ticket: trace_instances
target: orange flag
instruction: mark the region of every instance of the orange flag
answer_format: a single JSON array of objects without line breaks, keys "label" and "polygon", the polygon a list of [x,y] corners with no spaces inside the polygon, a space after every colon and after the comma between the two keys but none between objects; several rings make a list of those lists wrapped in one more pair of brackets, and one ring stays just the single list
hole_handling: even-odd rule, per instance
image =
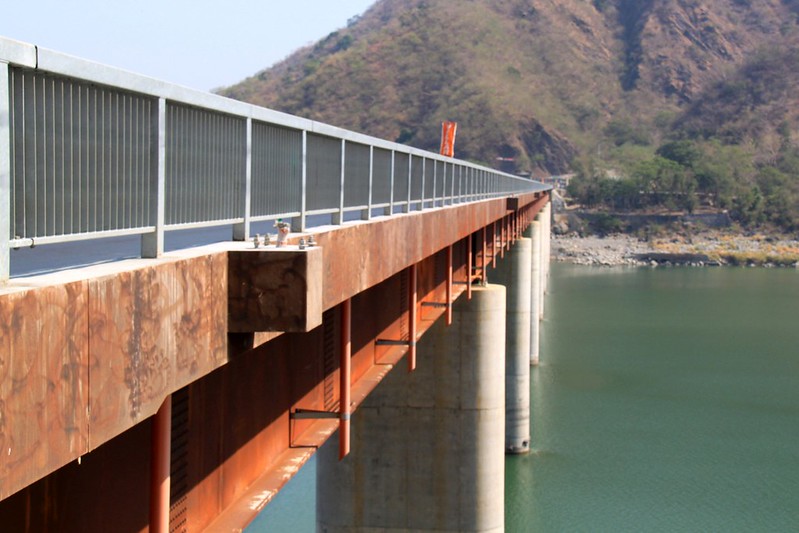
[{"label": "orange flag", "polygon": [[454,157],[454,146],[457,127],[457,123],[449,121],[443,121],[442,126],[441,143],[440,154],[449,157]]}]

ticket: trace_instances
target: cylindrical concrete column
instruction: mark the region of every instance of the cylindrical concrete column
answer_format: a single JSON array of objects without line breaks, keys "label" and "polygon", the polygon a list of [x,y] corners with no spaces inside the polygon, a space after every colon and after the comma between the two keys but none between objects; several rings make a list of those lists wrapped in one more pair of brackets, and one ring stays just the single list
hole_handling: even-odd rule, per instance
[{"label": "cylindrical concrete column", "polygon": [[448,532],[463,531],[499,532],[504,530],[504,425],[505,369],[504,365],[506,300],[504,286],[474,287],[472,301],[460,297],[454,304],[453,323],[449,328],[441,318],[419,341],[417,370],[411,373],[393,370],[358,409],[353,417],[351,453],[339,463],[335,439],[331,439],[319,452],[317,476],[317,530],[326,533],[379,530]]},{"label": "cylindrical concrete column", "polygon": [[[542,210],[542,277],[542,290],[544,295],[548,291],[548,287],[550,260],[551,238],[551,222],[552,216],[551,205],[551,201],[546,204]],[[544,308],[543,300],[541,308],[543,317]]]},{"label": "cylindrical concrete column", "polygon": [[549,229],[547,209],[548,203],[541,210],[536,217],[536,221],[538,222],[540,239],[539,238],[540,267],[539,298],[540,302],[539,311],[539,318],[544,319],[544,298],[547,286],[548,264],[549,255],[548,248],[548,235]]},{"label": "cylindrical concrete column", "polygon": [[530,371],[531,311],[532,239],[521,238],[509,250],[505,260],[497,268],[497,283],[505,285],[507,290],[505,369],[506,373],[505,418],[505,452],[511,454],[521,454],[529,452],[530,436]]},{"label": "cylindrical concrete column", "polygon": [[531,223],[529,233],[532,241],[531,276],[531,311],[530,330],[531,334],[530,339],[530,365],[537,365],[539,361],[540,329],[542,288],[541,290],[541,256],[541,224],[538,220]]}]

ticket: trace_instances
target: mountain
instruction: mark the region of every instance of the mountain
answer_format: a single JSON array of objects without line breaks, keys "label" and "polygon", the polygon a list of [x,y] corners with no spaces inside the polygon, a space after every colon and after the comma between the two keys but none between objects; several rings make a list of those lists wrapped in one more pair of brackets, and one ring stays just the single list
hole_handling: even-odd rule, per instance
[{"label": "mountain", "polygon": [[442,119],[459,122],[455,156],[496,166],[500,157],[505,170],[538,175],[564,173],[593,166],[629,168],[654,155],[660,145],[680,139],[749,146],[754,165],[764,162],[760,147],[779,150],[792,141],[799,110],[792,93],[799,76],[799,0],[423,0],[380,0],[350,24],[238,84],[220,91],[224,95],[430,150],[437,150]]}]

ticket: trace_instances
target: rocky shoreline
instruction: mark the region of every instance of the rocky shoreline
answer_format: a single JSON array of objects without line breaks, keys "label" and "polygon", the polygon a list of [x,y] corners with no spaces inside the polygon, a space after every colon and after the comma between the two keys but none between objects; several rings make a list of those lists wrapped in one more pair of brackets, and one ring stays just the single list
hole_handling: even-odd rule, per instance
[{"label": "rocky shoreline", "polygon": [[551,245],[552,260],[584,265],[611,266],[720,266],[725,265],[799,268],[799,240],[783,237],[756,235],[749,236],[709,232],[697,235],[642,240],[630,235],[590,236],[580,236],[573,234],[552,236]]}]

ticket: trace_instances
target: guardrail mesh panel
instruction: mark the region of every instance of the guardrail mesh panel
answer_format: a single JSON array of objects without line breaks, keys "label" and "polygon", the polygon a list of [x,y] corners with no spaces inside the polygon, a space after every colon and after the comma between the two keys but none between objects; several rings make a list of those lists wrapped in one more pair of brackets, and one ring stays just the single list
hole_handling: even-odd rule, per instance
[{"label": "guardrail mesh panel", "polygon": [[284,213],[301,211],[302,177],[302,131],[290,129],[254,121],[252,131],[251,216],[265,216]]},{"label": "guardrail mesh panel", "polygon": [[165,219],[167,224],[179,224],[233,219],[242,217],[244,210],[244,182],[246,175],[246,119],[220,113],[172,103],[168,103],[166,117],[166,146]]},{"label": "guardrail mesh panel", "polygon": [[334,208],[339,206],[340,200],[341,160],[341,140],[315,134],[307,133],[307,144],[306,207],[309,211],[314,210]]},{"label": "guardrail mesh panel", "polygon": [[352,207],[365,205],[369,204],[370,149],[369,146],[357,143],[347,142],[345,146],[346,151],[345,160],[345,176],[344,207]]},{"label": "guardrail mesh panel", "polygon": [[426,200],[432,199],[435,191],[434,186],[433,172],[436,164],[434,160],[427,160],[424,170],[424,196]]},{"label": "guardrail mesh panel", "polygon": [[435,168],[435,198],[440,199],[444,196],[445,171],[445,163],[440,161],[436,161]]},{"label": "guardrail mesh panel", "polygon": [[151,175],[153,171],[153,130],[157,115],[157,104],[154,99],[24,69],[10,68],[9,74],[11,145],[11,237],[31,238],[138,228],[152,225],[149,206]]},{"label": "guardrail mesh panel", "polygon": [[389,203],[391,194],[391,151],[379,148],[375,148],[373,152],[373,169],[372,204]]},{"label": "guardrail mesh panel", "polygon": [[412,163],[412,168],[411,175],[412,179],[411,184],[411,201],[419,201],[422,197],[422,189],[423,185],[422,180],[422,173],[423,169],[429,162],[420,157],[414,157]]},{"label": "guardrail mesh panel", "polygon": [[394,203],[398,202],[407,201],[408,195],[408,175],[409,155],[404,153],[396,152],[395,154],[394,169]]}]

